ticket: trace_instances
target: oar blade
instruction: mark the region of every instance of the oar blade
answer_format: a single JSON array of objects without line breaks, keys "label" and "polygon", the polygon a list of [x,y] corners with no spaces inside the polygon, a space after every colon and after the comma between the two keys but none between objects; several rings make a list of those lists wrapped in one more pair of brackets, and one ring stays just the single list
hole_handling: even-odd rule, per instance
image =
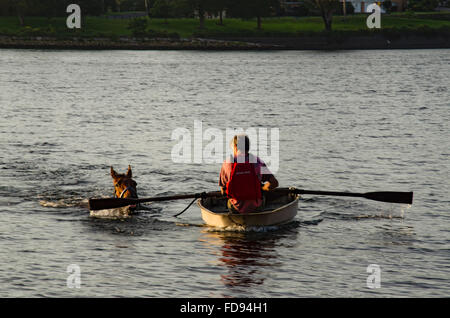
[{"label": "oar blade", "polygon": [[387,191],[383,191],[381,192],[370,192],[363,194],[363,197],[368,199],[385,202],[393,203],[410,204],[410,206],[413,202],[413,192],[401,192]]},{"label": "oar blade", "polygon": [[96,199],[89,199],[89,210],[93,211],[96,210],[111,209],[118,208],[130,205],[136,204],[136,199],[116,198],[98,198]]}]

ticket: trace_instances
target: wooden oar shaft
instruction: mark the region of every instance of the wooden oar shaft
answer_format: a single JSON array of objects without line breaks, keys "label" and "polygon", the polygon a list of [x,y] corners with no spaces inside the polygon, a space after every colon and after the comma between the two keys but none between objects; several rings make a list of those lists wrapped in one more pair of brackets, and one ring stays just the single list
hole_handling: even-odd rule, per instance
[{"label": "wooden oar shaft", "polygon": [[321,195],[335,196],[339,196],[358,197],[364,197],[364,194],[362,193],[339,192],[331,191],[325,191],[307,190],[299,189],[295,191],[295,192],[299,194]]},{"label": "wooden oar shaft", "polygon": [[128,198],[107,198],[89,199],[89,209],[94,210],[111,209],[131,205],[135,205],[140,203],[151,202],[166,201],[175,200],[179,200],[192,198],[211,197],[221,196],[220,191],[214,191],[216,192],[200,193],[182,194],[178,195],[166,196],[155,197],[138,199]]}]

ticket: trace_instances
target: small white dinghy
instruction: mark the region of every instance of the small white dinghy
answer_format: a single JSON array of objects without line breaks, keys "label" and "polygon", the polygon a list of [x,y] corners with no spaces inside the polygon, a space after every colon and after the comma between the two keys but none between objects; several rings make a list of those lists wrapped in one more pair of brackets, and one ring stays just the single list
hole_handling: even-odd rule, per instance
[{"label": "small white dinghy", "polygon": [[262,211],[240,214],[230,212],[227,207],[227,198],[222,198],[210,197],[198,200],[197,203],[201,210],[202,217],[206,224],[210,226],[222,228],[234,226],[241,226],[245,227],[254,226],[270,226],[284,224],[290,222],[297,215],[298,203],[300,195],[284,191],[273,191],[267,193],[265,206]]}]

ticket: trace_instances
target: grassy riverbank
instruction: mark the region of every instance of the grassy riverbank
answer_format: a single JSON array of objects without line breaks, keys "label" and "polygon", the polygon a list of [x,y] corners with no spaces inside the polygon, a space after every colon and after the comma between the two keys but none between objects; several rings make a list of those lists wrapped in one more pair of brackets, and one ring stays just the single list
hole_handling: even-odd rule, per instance
[{"label": "grassy riverbank", "polygon": [[135,38],[129,27],[130,20],[104,17],[84,17],[81,29],[71,30],[66,27],[66,18],[29,17],[25,19],[25,26],[20,26],[16,17],[0,17],[0,48],[37,48],[102,49],[272,49],[361,49],[398,48],[450,48],[450,13],[398,13],[381,16],[381,29],[368,29],[366,25],[367,15],[336,16],[333,20],[333,32],[325,32],[321,17],[288,17],[263,19],[262,30],[256,29],[256,20],[224,19],[224,25],[219,25],[217,20],[206,19],[205,28],[200,30],[198,19],[149,19],[147,31],[142,37]]},{"label": "grassy riverbank", "polygon": [[[322,33],[324,29],[322,19],[318,17],[283,17],[281,18],[267,18],[263,20],[262,29],[257,31],[255,20],[225,19],[223,25],[218,25],[218,21],[207,19],[203,30],[198,29],[198,19],[168,19],[166,23],[165,19],[150,19],[149,28],[155,32],[177,34],[182,38],[203,37],[286,37],[307,34]],[[109,19],[105,17],[84,17],[81,30],[71,30],[66,27],[66,18],[29,17],[25,19],[25,27],[20,26],[17,17],[0,17],[0,35],[13,36],[41,36],[64,37],[132,37],[132,32],[128,29],[129,19]],[[425,29],[435,31],[442,29],[450,28],[450,13],[398,13],[389,15],[383,15],[381,21],[381,30],[392,29],[408,32]],[[334,17],[333,24],[333,30],[339,32],[368,32],[366,24],[367,15],[360,14],[345,17],[341,16]]]}]

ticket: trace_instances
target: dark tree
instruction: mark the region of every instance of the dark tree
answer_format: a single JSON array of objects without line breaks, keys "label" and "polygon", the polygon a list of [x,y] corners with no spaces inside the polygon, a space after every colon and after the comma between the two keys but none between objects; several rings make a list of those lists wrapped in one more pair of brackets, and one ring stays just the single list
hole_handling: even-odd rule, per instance
[{"label": "dark tree", "polygon": [[19,20],[19,24],[22,26],[24,26],[24,22],[26,11],[28,8],[28,1],[24,0],[12,0],[11,3],[11,4],[14,8],[17,14]]},{"label": "dark tree", "polygon": [[229,0],[210,0],[207,4],[207,11],[210,13],[212,13],[219,16],[219,25],[223,25],[223,12],[226,11]]},{"label": "dark tree", "polygon": [[262,28],[262,18],[273,15],[279,11],[279,7],[280,5],[279,0],[248,0],[244,1],[238,0],[230,0],[228,4],[228,11],[231,16],[243,18],[245,19],[256,18],[258,30]]},{"label": "dark tree", "polygon": [[332,31],[332,20],[334,12],[339,12],[341,4],[339,0],[304,0],[313,11],[318,11],[318,14],[322,17],[326,31]]},{"label": "dark tree", "polygon": [[172,7],[170,1],[171,0],[155,0],[152,11],[151,15],[155,17],[164,18],[166,24],[168,23],[167,19],[172,16],[171,15]]}]

